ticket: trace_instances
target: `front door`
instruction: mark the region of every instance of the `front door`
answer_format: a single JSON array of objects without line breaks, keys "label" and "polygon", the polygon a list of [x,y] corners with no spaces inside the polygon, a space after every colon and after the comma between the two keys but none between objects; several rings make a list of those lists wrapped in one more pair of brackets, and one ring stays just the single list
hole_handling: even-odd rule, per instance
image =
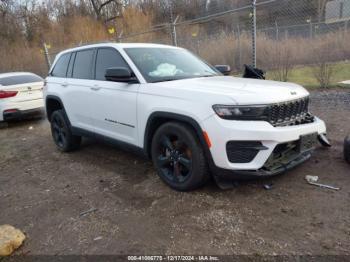
[{"label": "front door", "polygon": [[118,51],[113,48],[101,48],[97,50],[95,69],[95,85],[93,89],[92,100],[92,112],[91,116],[93,121],[96,133],[114,139],[132,144],[137,145],[137,116],[136,112],[137,106],[137,95],[139,87],[139,84],[132,84],[106,81],[105,74],[107,68],[119,67],[130,68]]}]

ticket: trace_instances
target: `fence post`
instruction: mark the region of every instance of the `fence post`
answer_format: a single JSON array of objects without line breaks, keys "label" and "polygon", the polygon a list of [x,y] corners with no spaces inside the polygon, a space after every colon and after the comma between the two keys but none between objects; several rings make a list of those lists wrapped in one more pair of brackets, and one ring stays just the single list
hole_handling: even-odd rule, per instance
[{"label": "fence post", "polygon": [[117,42],[120,43],[122,42],[123,32],[122,30],[117,36]]},{"label": "fence post", "polygon": [[345,28],[344,26],[345,32],[345,34],[347,34],[348,28],[348,24],[349,20],[346,20],[345,23]]},{"label": "fence post", "polygon": [[46,44],[45,42],[43,43],[44,49],[44,53],[46,62],[49,69],[51,68],[51,61],[49,55],[48,49]]},{"label": "fence post", "polygon": [[257,60],[256,39],[257,35],[256,26],[256,0],[252,0],[252,35],[252,53],[253,67],[257,67]]},{"label": "fence post", "polygon": [[275,24],[276,38],[277,42],[279,39],[279,30],[277,22],[277,21],[276,19]]},{"label": "fence post", "polygon": [[313,25],[311,21],[311,18],[310,20],[310,38],[313,38]]},{"label": "fence post", "polygon": [[241,49],[241,36],[240,27],[238,23],[237,26],[237,30],[238,38],[237,36],[238,46],[238,69],[241,69],[241,60],[242,62],[241,56],[242,58]]}]

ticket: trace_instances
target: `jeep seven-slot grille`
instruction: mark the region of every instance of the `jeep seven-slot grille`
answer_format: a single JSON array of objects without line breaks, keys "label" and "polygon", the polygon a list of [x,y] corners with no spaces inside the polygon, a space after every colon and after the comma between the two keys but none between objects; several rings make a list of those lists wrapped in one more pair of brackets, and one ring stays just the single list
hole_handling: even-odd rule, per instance
[{"label": "jeep seven-slot grille", "polygon": [[313,122],[313,118],[308,112],[309,101],[309,97],[307,97],[302,99],[296,100],[289,102],[276,104],[272,105],[267,108],[266,116],[267,116],[269,122],[274,126],[279,126],[298,125]]}]

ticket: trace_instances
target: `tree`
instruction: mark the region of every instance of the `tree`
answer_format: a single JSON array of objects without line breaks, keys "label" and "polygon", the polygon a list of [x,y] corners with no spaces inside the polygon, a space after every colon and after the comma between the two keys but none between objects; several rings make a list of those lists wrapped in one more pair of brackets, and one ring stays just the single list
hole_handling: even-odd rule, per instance
[{"label": "tree", "polygon": [[95,13],[97,19],[101,21],[106,22],[113,20],[121,16],[122,14],[123,9],[128,2],[129,1],[117,0],[103,0],[105,1],[99,0],[90,0],[90,2]]}]

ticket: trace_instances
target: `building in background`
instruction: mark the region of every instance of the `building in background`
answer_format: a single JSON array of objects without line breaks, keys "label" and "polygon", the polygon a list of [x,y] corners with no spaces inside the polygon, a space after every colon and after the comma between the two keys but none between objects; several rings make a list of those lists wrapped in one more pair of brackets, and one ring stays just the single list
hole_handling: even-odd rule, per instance
[{"label": "building in background", "polygon": [[350,0],[334,0],[329,2],[328,2],[326,6],[326,12],[325,17],[326,23],[335,23],[350,20]]}]

